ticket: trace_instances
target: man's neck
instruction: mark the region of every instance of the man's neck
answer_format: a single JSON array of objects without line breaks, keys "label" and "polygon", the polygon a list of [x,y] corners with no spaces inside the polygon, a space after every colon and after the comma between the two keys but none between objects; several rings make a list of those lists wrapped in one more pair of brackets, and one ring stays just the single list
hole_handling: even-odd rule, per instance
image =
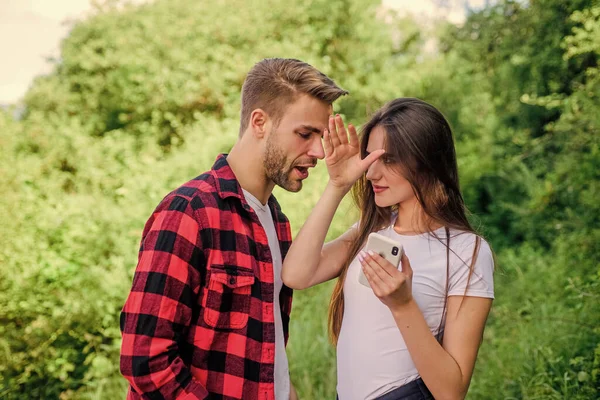
[{"label": "man's neck", "polygon": [[242,188],[250,193],[263,204],[266,204],[271,194],[275,184],[265,176],[264,168],[260,150],[242,141],[237,142],[233,147],[227,157],[227,161],[235,175],[238,182]]}]

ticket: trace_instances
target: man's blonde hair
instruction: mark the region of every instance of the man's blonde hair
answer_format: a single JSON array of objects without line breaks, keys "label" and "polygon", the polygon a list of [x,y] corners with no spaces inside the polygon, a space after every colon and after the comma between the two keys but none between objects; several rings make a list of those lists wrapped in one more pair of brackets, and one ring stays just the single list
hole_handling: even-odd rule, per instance
[{"label": "man's blonde hair", "polygon": [[273,120],[276,125],[282,117],[287,106],[295,101],[300,94],[307,94],[330,105],[341,96],[349,93],[337,86],[333,80],[309,64],[295,59],[269,58],[257,63],[248,74],[244,82],[242,90],[240,137],[248,126],[252,111],[259,108],[265,111]]}]

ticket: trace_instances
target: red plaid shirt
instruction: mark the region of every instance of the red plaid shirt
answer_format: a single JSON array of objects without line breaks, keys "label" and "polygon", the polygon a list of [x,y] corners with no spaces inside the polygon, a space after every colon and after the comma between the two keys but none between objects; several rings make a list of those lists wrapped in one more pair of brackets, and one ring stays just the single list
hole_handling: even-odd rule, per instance
[{"label": "red plaid shirt", "polygon": [[[245,200],[243,193],[224,155],[220,155],[210,171],[185,184],[165,197],[145,225],[132,288],[121,314],[122,341],[120,367],[123,375],[131,384],[127,399],[274,399],[275,312],[281,312],[286,343],[293,291],[285,285],[280,294],[281,310],[273,310],[274,290],[274,274],[271,254],[266,234],[257,216]],[[290,224],[272,195],[268,202],[273,216],[282,254],[284,258],[291,243]]]}]

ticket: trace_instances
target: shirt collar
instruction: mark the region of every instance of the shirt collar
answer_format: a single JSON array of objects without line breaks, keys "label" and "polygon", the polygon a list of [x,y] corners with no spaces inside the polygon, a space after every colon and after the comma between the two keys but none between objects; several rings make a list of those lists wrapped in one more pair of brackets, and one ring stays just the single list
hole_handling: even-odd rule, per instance
[{"label": "shirt collar", "polygon": [[[233,171],[227,161],[227,154],[219,154],[216,159],[211,171],[212,175],[216,178],[217,191],[220,197],[224,199],[230,197],[234,197],[240,199],[245,207],[249,207],[246,201],[241,187]],[[268,200],[268,204],[277,211],[281,211],[281,207],[273,194],[271,194]]]}]

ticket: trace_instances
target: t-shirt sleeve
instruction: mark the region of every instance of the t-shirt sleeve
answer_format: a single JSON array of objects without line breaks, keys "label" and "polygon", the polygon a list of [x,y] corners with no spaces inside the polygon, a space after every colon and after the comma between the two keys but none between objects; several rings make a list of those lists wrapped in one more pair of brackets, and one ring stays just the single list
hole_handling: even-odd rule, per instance
[{"label": "t-shirt sleeve", "polygon": [[470,275],[470,268],[472,261],[475,240],[474,235],[468,246],[462,246],[462,250],[458,248],[450,273],[450,278],[448,295],[470,296],[477,297],[494,298],[494,284],[493,280],[494,264],[493,254],[489,245],[486,241],[482,239],[479,247],[478,252],[472,273]]}]

